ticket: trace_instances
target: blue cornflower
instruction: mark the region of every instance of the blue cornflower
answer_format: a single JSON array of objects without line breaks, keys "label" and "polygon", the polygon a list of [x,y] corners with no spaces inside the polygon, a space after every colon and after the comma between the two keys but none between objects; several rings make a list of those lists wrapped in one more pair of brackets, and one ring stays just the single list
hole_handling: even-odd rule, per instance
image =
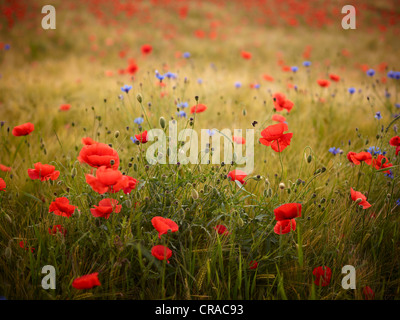
[{"label": "blue cornflower", "polygon": [[179,108],[184,108],[188,107],[188,102],[180,102],[182,103],[178,103],[177,106]]},{"label": "blue cornflower", "polygon": [[185,52],[184,54],[183,52],[183,57],[185,58],[189,58],[190,57],[190,53],[189,52]]},{"label": "blue cornflower", "polygon": [[383,174],[389,178],[393,179],[394,177],[392,170],[387,170],[389,171],[389,175],[388,173]]},{"label": "blue cornflower", "polygon": [[169,79],[173,78],[171,79],[176,79],[177,77],[177,75],[171,72],[168,72],[163,75],[168,78]]},{"label": "blue cornflower", "polygon": [[182,111],[177,112],[175,113],[179,116],[177,117],[181,117],[184,118],[182,117],[186,118],[187,116],[186,112],[182,110]]},{"label": "blue cornflower", "polygon": [[292,72],[294,72],[294,73],[298,71],[298,67],[296,66],[292,66],[294,67],[291,67]]},{"label": "blue cornflower", "polygon": [[139,118],[134,119],[134,123],[138,124],[139,125],[143,123],[144,121],[145,120],[141,117],[137,117]]},{"label": "blue cornflower", "polygon": [[255,83],[254,88],[259,89],[260,88],[260,84],[256,84]]},{"label": "blue cornflower", "polygon": [[236,82],[235,85],[236,88],[239,88],[243,85],[239,82]]},{"label": "blue cornflower", "polygon": [[379,155],[385,155],[386,153],[385,151],[381,151],[379,147],[371,146],[372,147],[368,148],[367,152],[369,152],[372,156]]},{"label": "blue cornflower", "polygon": [[311,63],[310,61],[304,61],[303,64],[303,66],[308,67],[312,64]]},{"label": "blue cornflower", "polygon": [[371,77],[375,75],[375,70],[371,69],[370,69],[368,70],[367,70],[366,74]]},{"label": "blue cornflower", "polygon": [[379,120],[382,119],[381,113],[380,112],[376,112],[375,116],[373,117]]},{"label": "blue cornflower", "polygon": [[330,147],[328,151],[334,155],[341,153],[342,153],[342,150],[339,148],[332,147],[331,149]]},{"label": "blue cornflower", "polygon": [[198,81],[197,79],[198,84],[202,84],[203,80],[199,78]]},{"label": "blue cornflower", "polygon": [[135,143],[139,141],[139,140],[135,138],[137,137],[132,137],[132,135],[130,138],[133,143]]},{"label": "blue cornflower", "polygon": [[400,108],[400,103],[396,103],[395,106],[396,108]]},{"label": "blue cornflower", "polygon": [[9,50],[11,48],[10,44],[5,44],[4,48],[5,50]]},{"label": "blue cornflower", "polygon": [[121,90],[127,93],[132,89],[132,86],[128,85],[123,85],[125,86],[121,87]]},{"label": "blue cornflower", "polygon": [[354,94],[356,90],[354,87],[349,88],[348,90],[350,94]]},{"label": "blue cornflower", "polygon": [[215,131],[211,129],[207,129],[207,134],[208,132],[209,136],[213,136],[215,133]]},{"label": "blue cornflower", "polygon": [[160,80],[161,82],[163,80],[165,76],[160,74],[157,69],[155,72],[155,74],[156,78]]},{"label": "blue cornflower", "polygon": [[396,205],[399,206],[400,206],[400,198],[396,200]]}]

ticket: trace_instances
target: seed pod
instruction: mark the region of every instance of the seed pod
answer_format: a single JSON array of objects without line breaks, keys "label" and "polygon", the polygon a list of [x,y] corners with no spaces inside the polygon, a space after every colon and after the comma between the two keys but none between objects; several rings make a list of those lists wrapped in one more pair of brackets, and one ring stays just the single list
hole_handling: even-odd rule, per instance
[{"label": "seed pod", "polygon": [[199,198],[198,191],[197,193],[196,189],[192,189],[191,195],[194,200],[197,200]]},{"label": "seed pod", "polygon": [[142,103],[142,99],[143,101],[142,96],[139,92],[139,94],[137,94],[137,99],[139,103]]},{"label": "seed pod", "polygon": [[166,126],[166,121],[164,117],[160,117],[159,122],[162,129],[163,127],[163,130]]},{"label": "seed pod", "polygon": [[121,133],[117,130],[116,132],[115,130],[114,137],[117,138],[118,138],[120,134]]},{"label": "seed pod", "polygon": [[307,158],[307,162],[310,163],[311,163],[312,159],[312,155],[310,154]]},{"label": "seed pod", "polygon": [[71,177],[74,178],[77,174],[77,170],[74,166],[74,168],[72,168],[71,173]]}]

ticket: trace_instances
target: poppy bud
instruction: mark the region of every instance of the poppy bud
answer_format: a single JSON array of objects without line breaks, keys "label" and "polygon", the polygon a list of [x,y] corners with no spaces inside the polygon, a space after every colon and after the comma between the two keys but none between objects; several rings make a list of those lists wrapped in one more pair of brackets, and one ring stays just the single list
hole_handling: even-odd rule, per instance
[{"label": "poppy bud", "polygon": [[367,139],[365,142],[366,145],[369,144],[369,140]]},{"label": "poppy bud", "polygon": [[160,117],[159,122],[162,129],[163,127],[163,130],[166,126],[166,121],[164,117]]},{"label": "poppy bud", "polygon": [[142,103],[142,96],[139,92],[139,94],[137,94],[137,99],[139,103]]},{"label": "poppy bud", "polygon": [[194,200],[197,200],[199,197],[198,192],[194,189],[192,189],[191,195]]},{"label": "poppy bud", "polygon": [[244,224],[244,222],[242,218],[238,218],[237,225],[238,223],[239,227],[242,227]]},{"label": "poppy bud", "polygon": [[134,163],[133,166],[134,171],[137,172],[138,168],[136,163]]},{"label": "poppy bud", "polygon": [[121,133],[117,130],[116,132],[115,130],[114,137],[117,138],[118,138],[120,134]]},{"label": "poppy bud", "polygon": [[311,163],[312,159],[311,153],[307,158],[307,162],[310,163]]},{"label": "poppy bud", "polygon": [[77,173],[77,169],[74,167],[71,171],[71,177],[74,178],[75,177]]}]

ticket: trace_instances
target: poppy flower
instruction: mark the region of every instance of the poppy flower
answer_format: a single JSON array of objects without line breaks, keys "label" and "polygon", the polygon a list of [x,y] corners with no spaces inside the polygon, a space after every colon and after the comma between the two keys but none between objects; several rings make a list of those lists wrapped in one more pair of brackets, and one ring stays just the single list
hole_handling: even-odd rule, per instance
[{"label": "poppy flower", "polygon": [[340,81],[340,77],[338,75],[334,74],[330,74],[329,77],[331,80],[336,82]]},{"label": "poppy flower", "polygon": [[238,181],[243,185],[247,183],[243,180],[246,178],[247,174],[245,172],[235,169],[237,170],[230,171],[227,176],[228,176],[229,179],[233,181],[237,180]]},{"label": "poppy flower", "polygon": [[329,87],[330,83],[328,80],[322,79],[318,79],[320,80],[317,80],[318,85],[322,87]]},{"label": "poppy flower", "polygon": [[159,238],[161,239],[161,235],[166,234],[170,231],[173,232],[177,232],[179,229],[178,225],[173,221],[171,219],[165,218],[158,216],[156,216],[151,220],[153,227],[157,230],[159,234]]},{"label": "poppy flower", "polygon": [[191,109],[191,114],[196,113],[200,113],[204,112],[207,108],[208,107],[203,104],[197,104],[199,105],[192,106]]},{"label": "poppy flower", "polygon": [[274,121],[283,123],[284,121],[285,123],[286,119],[284,116],[278,114],[274,114],[271,119]]},{"label": "poppy flower", "polygon": [[286,98],[284,94],[278,92],[273,95],[274,105],[275,110],[279,112],[282,111],[286,109],[288,113],[291,111],[294,105],[294,103]]},{"label": "poppy flower", "polygon": [[288,203],[280,206],[275,209],[274,210],[275,218],[277,221],[288,220],[296,218],[301,216],[302,205],[299,203]]},{"label": "poppy flower", "polygon": [[28,122],[29,123],[22,124],[13,128],[12,133],[15,136],[24,136],[29,135],[33,130],[34,132],[34,126],[32,123]]},{"label": "poppy flower", "polygon": [[119,170],[116,170],[102,166],[96,170],[96,177],[90,174],[86,174],[86,181],[92,188],[96,192],[103,194],[107,192],[114,193],[126,188],[129,187],[130,183],[129,178],[121,173]]},{"label": "poppy flower", "polygon": [[5,191],[6,187],[6,185],[5,181],[1,178],[0,179],[0,191]]},{"label": "poppy flower", "polygon": [[217,231],[218,234],[225,235],[229,235],[230,233],[229,231],[228,233],[227,227],[224,225],[218,225],[213,228]]},{"label": "poppy flower", "polygon": [[62,104],[59,108],[60,111],[68,111],[71,107],[71,105],[69,104]]},{"label": "poppy flower", "polygon": [[67,230],[61,225],[55,225],[53,226],[48,228],[48,230],[49,234],[54,235],[58,233],[56,232],[58,232],[65,236],[67,232]]},{"label": "poppy flower", "polygon": [[130,61],[129,59],[129,64],[125,71],[130,74],[133,75],[138,71],[138,66],[135,62],[135,61],[131,59]]},{"label": "poppy flower", "polygon": [[250,261],[249,265],[249,269],[257,269],[258,266],[258,262],[254,260]]},{"label": "poppy flower", "polygon": [[90,145],[98,143],[99,142],[97,142],[91,138],[89,137],[85,137],[81,139],[82,144],[86,145]]},{"label": "poppy flower", "polygon": [[127,187],[123,188],[123,192],[126,194],[128,194],[133,190],[135,189],[138,182],[137,179],[133,178],[134,177],[127,176],[128,180],[128,184]]},{"label": "poppy flower", "polygon": [[358,165],[363,161],[369,165],[371,165],[372,161],[372,157],[371,153],[367,152],[363,152],[357,153],[353,152],[349,152],[347,155],[347,158],[348,160],[356,165]]},{"label": "poppy flower", "polygon": [[50,179],[55,180],[59,177],[60,173],[59,171],[55,170],[55,166],[47,164],[42,164],[39,162],[34,164],[34,169],[28,169],[28,174],[29,176],[32,180],[39,179],[42,181],[46,181]]},{"label": "poppy flower", "polygon": [[241,51],[241,54],[242,58],[247,60],[251,59],[252,55],[250,52],[245,51]]},{"label": "poppy flower", "polygon": [[[77,159],[82,163],[85,163],[92,167],[98,168],[102,166],[109,168],[117,169],[120,163],[119,158],[117,151],[112,148],[108,145],[103,143],[96,143],[92,144],[83,146],[81,150]],[[111,162],[113,159],[114,163],[112,165]]]},{"label": "poppy flower", "polygon": [[7,172],[11,171],[11,167],[8,167],[2,164],[0,164],[0,170],[4,172]]},{"label": "poppy flower", "polygon": [[398,154],[400,150],[400,138],[399,136],[395,136],[390,139],[389,143],[391,146],[395,146],[396,148],[395,154],[398,155]]},{"label": "poppy flower", "polygon": [[49,209],[49,213],[53,213],[56,215],[63,216],[69,218],[74,212],[76,208],[77,207],[69,204],[69,200],[65,197],[59,197],[61,198],[57,198],[50,204]]},{"label": "poppy flower", "polygon": [[147,130],[144,131],[140,134],[135,135],[135,137],[139,142],[143,143],[147,143],[148,141],[148,137]]},{"label": "poppy flower", "polygon": [[365,286],[363,289],[363,293],[365,301],[366,300],[374,300],[375,298],[375,294],[373,290],[368,286]]},{"label": "poppy flower", "polygon": [[97,218],[101,217],[107,219],[109,219],[111,212],[118,213],[121,211],[122,205],[118,205],[118,201],[114,199],[106,198],[100,201],[98,206],[94,205],[95,208],[91,208],[90,210],[93,216]]},{"label": "poppy flower", "polygon": [[159,260],[167,260],[167,264],[168,263],[170,263],[168,260],[172,256],[172,252],[168,247],[161,245],[155,245],[151,250],[151,254],[156,258]]},{"label": "poppy flower", "polygon": [[141,47],[141,51],[143,55],[147,55],[151,53],[153,48],[152,47],[151,45],[147,44],[146,44]]},{"label": "poppy flower", "polygon": [[72,285],[75,288],[79,290],[88,289],[90,289],[96,286],[100,286],[101,284],[98,278],[98,272],[97,272],[77,278],[73,280]]},{"label": "poppy flower", "polygon": [[[389,162],[388,158],[382,155],[377,155],[379,156],[375,159],[373,159],[372,166],[377,170],[389,168],[393,166],[393,164]],[[390,170],[383,172],[389,174],[390,174]]]},{"label": "poppy flower", "polygon": [[291,140],[293,133],[283,133],[289,129],[286,123],[279,123],[267,127],[261,132],[262,138],[259,139],[260,143],[267,146],[271,146],[272,149],[277,152],[282,152],[286,147],[290,145]]},{"label": "poppy flower", "polygon": [[237,136],[233,136],[233,141],[238,144],[245,144],[246,142],[245,138]]},{"label": "poppy flower", "polygon": [[290,219],[286,220],[282,220],[278,221],[277,222],[274,227],[274,231],[275,233],[280,235],[288,233],[292,230],[295,230],[296,228],[296,223],[295,219]]},{"label": "poppy flower", "polygon": [[274,78],[271,76],[267,74],[264,74],[263,77],[263,79],[267,81],[272,82],[274,81]]},{"label": "poppy flower", "polygon": [[364,209],[371,207],[371,203],[370,205],[366,200],[367,199],[365,195],[364,195],[360,192],[356,191],[351,188],[351,199],[354,201],[358,201],[356,200],[361,199],[361,202],[359,202],[359,206],[360,206]]},{"label": "poppy flower", "polygon": [[330,282],[332,273],[331,269],[329,267],[325,266],[321,267],[322,266],[318,267],[313,270],[313,274],[316,278],[314,281],[314,283],[318,286],[328,286]]},{"label": "poppy flower", "polygon": [[[29,249],[28,245],[27,247],[24,241],[20,241],[19,244],[20,247],[26,250],[27,250]],[[36,249],[32,247],[30,248],[31,252],[33,253],[35,250]]]}]

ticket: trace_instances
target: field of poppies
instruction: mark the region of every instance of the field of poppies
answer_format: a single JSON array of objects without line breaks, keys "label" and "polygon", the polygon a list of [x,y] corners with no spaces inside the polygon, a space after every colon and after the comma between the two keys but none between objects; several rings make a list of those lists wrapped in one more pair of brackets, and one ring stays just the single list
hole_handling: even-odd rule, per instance
[{"label": "field of poppies", "polygon": [[[118,299],[217,300],[221,299],[272,300],[391,300],[400,298],[400,189],[399,180],[400,68],[399,57],[400,13],[397,1],[253,0],[141,0],[115,0],[53,1],[5,0],[0,2],[0,297],[4,299]],[[237,153],[227,162],[223,152],[219,163],[185,163],[184,156],[204,157],[240,147],[248,164],[254,161],[254,169],[239,162]],[[342,6],[353,4],[356,10],[356,29],[342,29]],[[43,6],[51,4],[54,9],[55,29],[43,29]],[[174,140],[173,127],[196,131],[198,138]],[[154,152],[154,130],[166,136],[168,148]],[[222,150],[215,149],[214,136],[221,135]],[[167,161],[149,161],[149,153]],[[200,136],[207,138],[200,144]]]}]

